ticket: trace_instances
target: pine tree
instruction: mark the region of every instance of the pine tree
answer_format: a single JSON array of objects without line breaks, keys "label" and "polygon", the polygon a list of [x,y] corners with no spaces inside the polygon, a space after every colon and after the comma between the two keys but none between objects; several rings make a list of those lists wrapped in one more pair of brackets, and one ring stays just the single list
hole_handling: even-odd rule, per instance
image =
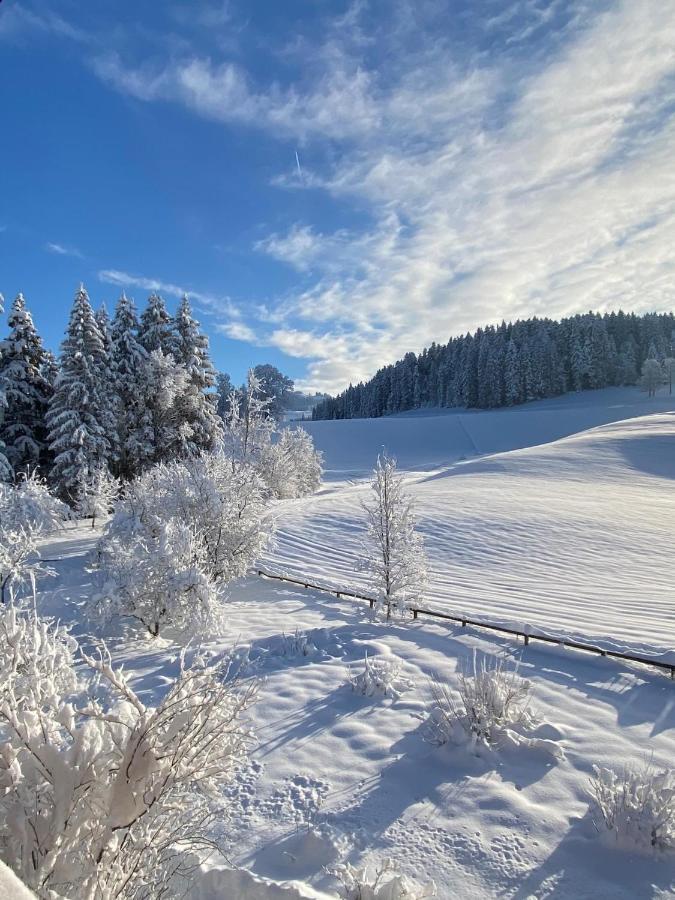
[{"label": "pine tree", "polygon": [[46,361],[41,339],[36,330],[22,294],[17,295],[8,317],[9,335],[0,345],[0,379],[3,383],[5,398],[5,407],[3,420],[0,430],[0,438],[6,446],[6,456],[16,475],[37,469],[44,462],[47,440],[45,417],[52,390],[43,373]]},{"label": "pine tree", "polygon": [[70,502],[76,502],[79,485],[92,473],[107,463],[109,447],[103,424],[105,418],[102,411],[104,400],[101,396],[98,372],[103,356],[103,342],[85,289],[82,285],[76,293],[65,338],[61,346],[60,369],[54,393],[49,405],[47,420],[49,431],[50,449],[54,455],[54,464],[49,476],[60,495]]},{"label": "pine tree", "polygon": [[102,402],[101,409],[101,423],[109,444],[108,465],[113,469],[117,464],[120,451],[118,433],[118,401],[114,381],[112,366],[112,342],[111,325],[105,304],[101,304],[95,316],[96,322],[101,336],[102,348],[101,362],[97,374],[99,385],[99,393]]},{"label": "pine tree", "polygon": [[217,413],[224,422],[228,414],[230,397],[234,388],[232,384],[231,379],[228,373],[219,372],[217,376],[217,384],[216,386],[218,398],[217,405]]},{"label": "pine tree", "polygon": [[[10,481],[13,476],[13,472],[6,455],[6,449],[2,438],[0,429],[0,482]],[[5,394],[4,381],[0,378],[0,426],[2,426],[6,409],[6,398]],[[4,312],[4,298],[0,293],[0,313]],[[0,364],[2,360],[2,350],[0,345]]]},{"label": "pine tree", "polygon": [[[139,327],[134,303],[123,292],[117,304],[111,328],[111,374],[115,398],[115,403],[118,453],[116,458],[115,471],[118,476],[128,480],[139,473],[137,447],[143,442],[138,438],[145,426],[145,413],[141,399],[148,355],[137,336]],[[143,455],[154,457],[154,447],[151,452]]]},{"label": "pine tree", "polygon": [[187,375],[186,390],[177,400],[177,413],[184,445],[180,455],[193,455],[203,450],[213,450],[221,433],[222,426],[216,410],[217,395],[211,391],[216,382],[216,373],[208,354],[208,338],[200,331],[199,322],[193,318],[187,295],[182,297],[174,322],[174,357],[176,362],[184,367]]},{"label": "pine tree", "polygon": [[139,341],[148,353],[159,350],[166,355],[171,354],[175,351],[174,337],[171,318],[167,310],[163,299],[157,294],[153,293],[149,298],[147,305],[141,316],[139,331]]}]

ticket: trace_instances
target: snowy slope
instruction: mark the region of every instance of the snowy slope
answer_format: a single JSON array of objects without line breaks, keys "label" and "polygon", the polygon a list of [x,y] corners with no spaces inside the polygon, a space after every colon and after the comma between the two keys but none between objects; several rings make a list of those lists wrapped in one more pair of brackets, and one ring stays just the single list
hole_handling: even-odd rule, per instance
[{"label": "snowy slope", "polygon": [[546,443],[601,425],[643,415],[675,409],[675,399],[664,394],[651,399],[635,387],[582,392],[506,409],[492,410],[422,409],[391,417],[303,423],[324,455],[328,479],[367,474],[372,468],[374,458],[383,447],[396,456],[401,468],[420,470],[446,465],[458,460]]},{"label": "snowy slope", "polygon": [[[672,524],[675,519],[675,413],[662,413],[598,427],[549,444],[457,462],[423,472],[428,444],[419,444],[419,471],[414,471],[414,444],[410,443],[409,426],[418,423],[447,436],[447,423],[456,417],[399,418],[386,420],[391,450],[407,459],[409,489],[415,500],[431,563],[429,584],[424,601],[433,607],[495,621],[530,624],[550,633],[583,636],[598,642],[655,652],[670,651],[675,647],[675,556],[671,553]],[[276,544],[264,562],[272,571],[302,574],[337,586],[367,588],[367,582],[354,568],[364,527],[360,504],[369,492],[367,482],[361,478],[332,481],[313,497],[282,509]],[[344,442],[344,459],[349,460],[382,420],[326,423],[364,434]],[[534,421],[527,430],[540,440],[551,431],[551,421],[532,407]],[[498,414],[476,414],[471,421],[499,422]],[[483,442],[483,446],[508,439],[502,430]],[[584,407],[584,415],[597,417],[602,408]],[[474,426],[474,433],[488,434],[488,424]]]},{"label": "snowy slope", "polygon": [[[409,875],[437,881],[439,898],[602,900],[675,897],[675,862],[618,851],[599,842],[589,802],[588,781],[594,764],[618,767],[651,758],[656,767],[672,766],[675,755],[675,684],[659,673],[553,647],[520,644],[482,632],[425,622],[373,623],[362,606],[253,576],[230,587],[227,633],[207,644],[216,655],[236,647],[261,678],[260,696],[251,713],[258,742],[249,764],[227,792],[232,816],[218,829],[229,850],[224,866],[243,865],[258,878],[221,871],[205,876],[195,898],[311,896],[311,889],[287,884],[298,881],[333,896],[337,884],[325,870],[336,862],[391,859]],[[514,441],[514,429],[490,430],[497,414],[471,414],[491,455],[458,461],[455,450],[433,468],[425,445],[410,438],[409,423],[435,431],[453,416],[401,417],[384,421],[395,451],[404,457],[433,563],[428,603],[499,619],[517,620],[654,650],[672,650],[675,631],[671,537],[674,517],[675,413],[656,412],[634,419],[635,403],[624,406],[628,421],[604,424],[602,403],[585,407],[590,429],[558,440],[552,424],[571,403],[565,397],[557,411],[522,425],[539,446],[497,453],[495,443]],[[424,739],[430,677],[439,674],[453,684],[474,653],[516,661],[532,685],[543,737],[554,740],[565,754],[558,763],[536,750],[504,750],[488,758],[436,747]],[[368,489],[358,470],[370,456],[379,422],[315,423],[357,430],[333,450],[334,476],[316,496],[275,506],[280,536],[265,560],[268,568],[305,573],[326,584],[364,584],[354,567],[363,526],[358,504]],[[84,567],[97,535],[79,526],[45,542],[43,552],[58,573],[39,596],[40,608],[70,622],[86,642],[92,628],[82,617],[82,603],[92,591],[92,576]],[[177,648],[166,641],[148,641],[118,624],[107,635],[113,654],[149,703],[163,690],[177,668]],[[410,685],[398,700],[364,698],[353,693],[347,680],[368,656],[397,656]],[[307,637],[308,650],[297,653],[296,629]]]}]

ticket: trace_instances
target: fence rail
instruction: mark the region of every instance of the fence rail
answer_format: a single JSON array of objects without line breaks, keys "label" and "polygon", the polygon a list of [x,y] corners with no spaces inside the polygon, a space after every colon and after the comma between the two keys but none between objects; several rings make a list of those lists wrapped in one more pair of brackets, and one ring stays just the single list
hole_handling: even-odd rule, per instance
[{"label": "fence rail", "polygon": [[[669,672],[671,679],[675,680],[675,662],[671,663],[652,658],[602,648],[594,645],[521,630],[484,622],[464,616],[457,616],[415,606],[408,607],[414,619],[423,616],[460,623],[464,627],[470,626],[524,638],[525,645],[529,645],[530,641],[538,641],[608,657],[650,666]],[[318,585],[304,579],[298,579],[266,572],[262,569],[257,569],[257,576],[288,583],[334,595],[339,599],[346,598],[361,600],[369,603],[371,610],[377,601],[374,598],[351,591]]]}]

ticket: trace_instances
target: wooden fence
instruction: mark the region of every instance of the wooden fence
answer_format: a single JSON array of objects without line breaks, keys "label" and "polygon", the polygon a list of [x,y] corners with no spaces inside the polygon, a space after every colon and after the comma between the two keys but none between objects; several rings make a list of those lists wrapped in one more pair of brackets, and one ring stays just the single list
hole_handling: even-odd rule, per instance
[{"label": "wooden fence", "polygon": [[[463,616],[457,616],[415,606],[408,606],[414,620],[421,616],[460,623],[464,627],[470,626],[523,638],[526,646],[532,641],[538,641],[608,657],[650,666],[669,672],[671,679],[675,680],[675,662],[665,662],[657,659],[606,649],[590,644],[555,637],[539,633],[531,633],[501,625],[491,624]],[[285,576],[269,573],[261,569],[257,569],[258,576],[297,585],[307,589],[312,589],[333,595],[340,599],[344,597],[368,602],[372,610],[377,601],[371,597],[347,590],[337,589],[315,584],[303,579],[296,579]]]}]

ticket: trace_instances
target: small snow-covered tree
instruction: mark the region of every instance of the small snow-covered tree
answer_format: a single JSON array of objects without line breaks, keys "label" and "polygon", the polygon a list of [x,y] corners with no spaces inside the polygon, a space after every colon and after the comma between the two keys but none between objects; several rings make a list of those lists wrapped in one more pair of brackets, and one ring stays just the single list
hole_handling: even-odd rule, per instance
[{"label": "small snow-covered tree", "polygon": [[0,439],[5,443],[7,458],[16,475],[36,468],[45,461],[47,438],[45,426],[45,416],[52,389],[44,376],[45,352],[22,294],[18,294],[8,315],[9,336],[0,343],[0,381],[3,386],[5,401],[4,414],[0,423]]},{"label": "small snow-covered tree", "polygon": [[111,512],[119,492],[119,480],[112,475],[107,467],[100,467],[84,475],[78,487],[75,509],[78,518],[92,518],[92,529],[95,528],[97,518],[106,516]]},{"label": "small snow-covered tree", "polygon": [[669,391],[669,395],[672,395],[673,379],[675,372],[675,358],[668,356],[663,361],[664,382],[668,384]]},{"label": "small snow-covered tree", "polygon": [[113,665],[105,646],[96,657],[81,654],[86,674],[76,675],[76,644],[61,627],[10,608],[0,614],[0,856],[38,896],[74,900],[128,900],[183,895],[191,875],[215,849],[210,827],[226,813],[218,798],[221,787],[234,776],[246,753],[249,735],[243,716],[254,695],[255,685],[226,678],[227,664],[207,664],[198,657],[188,666],[182,656],[179,675],[153,708],[145,704]]},{"label": "small snow-covered tree", "polygon": [[258,467],[263,456],[269,448],[275,426],[274,420],[269,414],[270,400],[262,394],[260,382],[252,369],[248,371],[246,387],[240,391],[234,391],[230,394],[223,439],[225,449],[231,460],[232,468],[247,466]]},{"label": "small snow-covered tree", "polygon": [[649,358],[644,361],[642,369],[641,383],[643,390],[647,390],[649,398],[655,396],[658,387],[662,385],[664,380],[664,374],[662,368],[657,359]]},{"label": "small snow-covered tree", "polygon": [[261,459],[260,472],[271,494],[278,499],[285,499],[303,497],[315,492],[320,487],[322,474],[322,453],[315,449],[311,436],[302,428],[284,428],[276,441],[264,448]]},{"label": "small snow-covered tree", "polygon": [[75,502],[78,487],[84,475],[106,463],[109,455],[109,446],[104,427],[106,419],[102,408],[106,400],[101,394],[98,370],[102,363],[103,347],[100,333],[85,289],[82,285],[76,294],[65,339],[61,348],[60,371],[47,414],[47,425],[49,429],[50,450],[55,455],[50,477],[61,497],[68,502]]},{"label": "small snow-covered tree", "polygon": [[384,452],[378,456],[373,474],[371,500],[362,504],[367,520],[367,537],[364,543],[365,554],[361,565],[372,577],[380,604],[385,605],[388,619],[392,608],[403,609],[408,601],[423,590],[426,580],[426,558],[421,537],[415,530],[416,523],[411,502],[404,489],[403,478],[396,472],[396,460]]},{"label": "small snow-covered tree", "polygon": [[191,309],[187,296],[183,296],[174,319],[174,360],[184,367],[187,375],[184,391],[176,399],[177,414],[181,424],[181,434],[185,434],[185,443],[180,452],[180,456],[193,455],[201,451],[214,449],[221,435],[222,421],[216,412],[217,396],[212,390],[216,382],[216,374],[208,354],[208,338],[200,331],[199,322],[193,318]]}]

